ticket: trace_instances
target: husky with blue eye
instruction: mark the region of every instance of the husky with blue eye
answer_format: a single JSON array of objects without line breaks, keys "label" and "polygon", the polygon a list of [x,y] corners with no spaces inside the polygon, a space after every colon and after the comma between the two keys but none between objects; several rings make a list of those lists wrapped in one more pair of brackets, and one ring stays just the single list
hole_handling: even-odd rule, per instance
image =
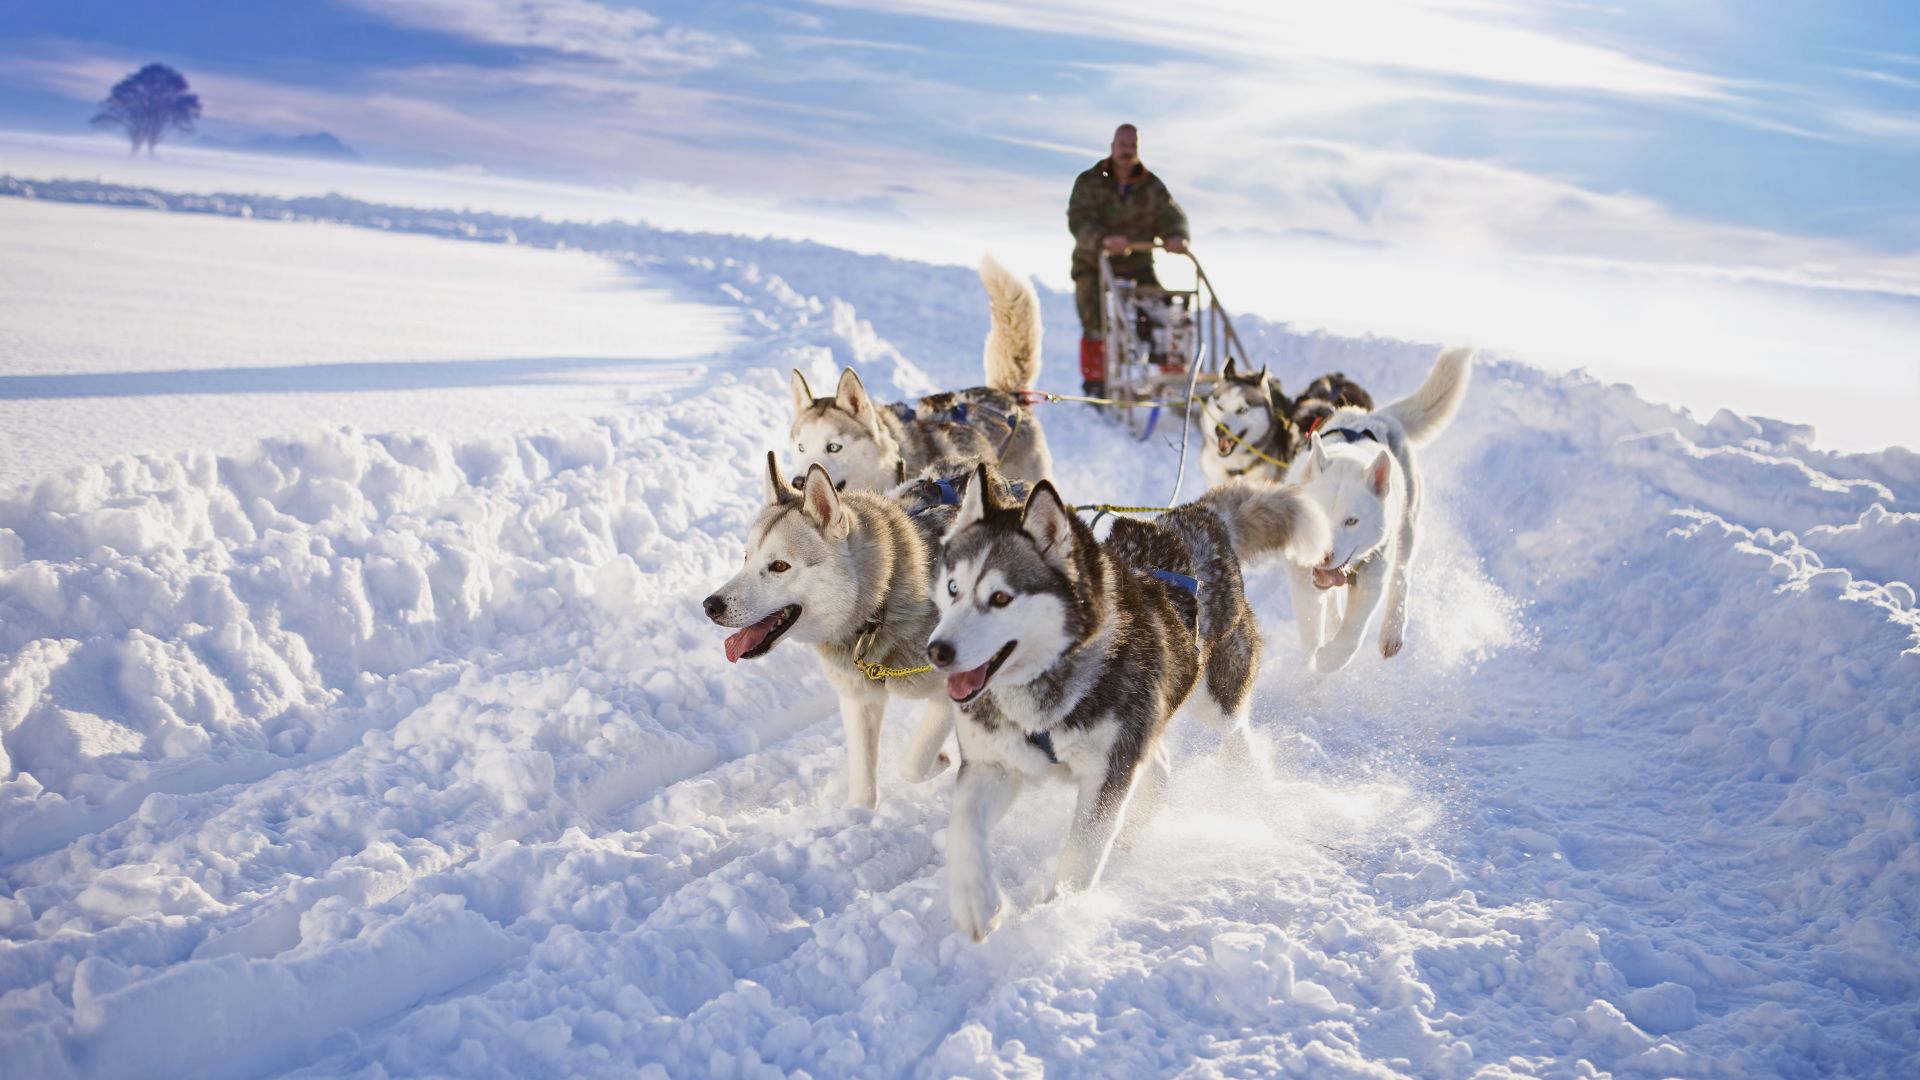
[{"label": "husky with blue eye", "polygon": [[926,650],[959,714],[955,719],[961,757],[947,846],[952,910],[955,925],[979,941],[996,927],[1003,901],[988,862],[989,833],[1025,783],[1062,778],[1079,791],[1074,814],[1056,872],[1055,890],[1083,890],[1097,884],[1123,822],[1150,812],[1163,790],[1168,764],[1160,739],[1173,713],[1192,697],[1192,713],[1224,733],[1226,753],[1247,753],[1247,713],[1261,645],[1254,615],[1243,592],[1241,560],[1275,552],[1308,563],[1326,549],[1327,527],[1316,506],[1290,487],[1233,481],[1153,521],[1119,520],[1100,542],[1047,481],[1039,483],[1022,505],[998,496],[983,467],[968,487],[938,562],[932,597],[940,615]]},{"label": "husky with blue eye", "polygon": [[[1411,570],[1424,485],[1412,449],[1437,437],[1452,421],[1468,388],[1473,350],[1452,347],[1440,353],[1422,386],[1411,395],[1373,411],[1347,407],[1334,409],[1313,432],[1306,448],[1289,468],[1288,479],[1314,500],[1330,523],[1333,541],[1317,560],[1291,567],[1293,604],[1302,642],[1313,670],[1327,673],[1347,666],[1359,652],[1368,621],[1384,606],[1379,645],[1383,657],[1392,658],[1403,648],[1408,625]],[[1334,601],[1344,591],[1344,608]]]}]

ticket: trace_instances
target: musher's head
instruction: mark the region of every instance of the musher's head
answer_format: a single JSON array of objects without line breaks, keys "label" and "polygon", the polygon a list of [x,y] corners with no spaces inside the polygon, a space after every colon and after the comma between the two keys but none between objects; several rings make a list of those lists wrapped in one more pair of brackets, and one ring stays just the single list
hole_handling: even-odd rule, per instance
[{"label": "musher's head", "polygon": [[1110,149],[1110,158],[1115,174],[1124,177],[1139,163],[1138,138],[1137,128],[1131,124],[1122,124],[1115,130]]}]

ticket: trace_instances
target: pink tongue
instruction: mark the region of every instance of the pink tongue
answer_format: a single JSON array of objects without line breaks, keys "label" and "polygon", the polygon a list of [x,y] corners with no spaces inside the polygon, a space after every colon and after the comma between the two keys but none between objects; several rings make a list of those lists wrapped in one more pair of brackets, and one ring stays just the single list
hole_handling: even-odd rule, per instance
[{"label": "pink tongue", "polygon": [[1312,579],[1315,586],[1320,589],[1329,589],[1346,584],[1346,577],[1344,571],[1317,567],[1312,569]]},{"label": "pink tongue", "polygon": [[724,642],[726,654],[730,663],[735,663],[745,654],[761,644],[778,623],[781,613],[776,613],[727,637]]},{"label": "pink tongue", "polygon": [[965,700],[983,687],[987,679],[987,670],[992,662],[966,672],[952,674],[947,677],[947,691],[951,699],[957,701]]}]

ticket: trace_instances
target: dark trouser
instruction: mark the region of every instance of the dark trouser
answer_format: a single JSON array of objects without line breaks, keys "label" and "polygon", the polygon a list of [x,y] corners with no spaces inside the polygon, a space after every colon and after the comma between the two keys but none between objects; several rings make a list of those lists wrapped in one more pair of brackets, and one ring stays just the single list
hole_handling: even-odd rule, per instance
[{"label": "dark trouser", "polygon": [[[1097,263],[1086,263],[1076,260],[1073,267],[1076,303],[1085,338],[1097,340],[1103,338],[1102,315],[1103,302],[1100,291],[1100,277]],[[1147,256],[1138,260],[1113,259],[1111,263],[1115,276],[1144,285],[1159,286],[1151,258]]]}]

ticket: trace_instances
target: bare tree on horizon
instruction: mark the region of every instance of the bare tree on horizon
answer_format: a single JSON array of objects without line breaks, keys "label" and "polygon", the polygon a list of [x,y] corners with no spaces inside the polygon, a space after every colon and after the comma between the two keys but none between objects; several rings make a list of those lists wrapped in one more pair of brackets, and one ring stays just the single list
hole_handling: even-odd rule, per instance
[{"label": "bare tree on horizon", "polygon": [[189,92],[188,81],[176,70],[161,63],[150,63],[114,86],[109,95],[101,104],[101,112],[89,122],[97,128],[122,128],[131,142],[130,153],[136,154],[144,143],[152,156],[158,143],[170,127],[191,133],[193,121],[201,115],[202,109],[198,95]]}]

